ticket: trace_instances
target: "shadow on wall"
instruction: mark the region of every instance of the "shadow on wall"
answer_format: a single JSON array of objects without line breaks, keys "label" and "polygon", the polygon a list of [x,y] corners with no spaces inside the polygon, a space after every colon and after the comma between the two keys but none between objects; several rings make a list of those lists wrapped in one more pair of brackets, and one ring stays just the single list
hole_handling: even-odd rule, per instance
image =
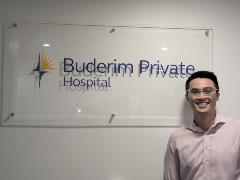
[{"label": "shadow on wall", "polygon": [[181,122],[179,123],[184,124],[191,122],[193,119],[193,117],[192,110],[189,104],[185,98],[184,98],[182,106],[181,117]]}]

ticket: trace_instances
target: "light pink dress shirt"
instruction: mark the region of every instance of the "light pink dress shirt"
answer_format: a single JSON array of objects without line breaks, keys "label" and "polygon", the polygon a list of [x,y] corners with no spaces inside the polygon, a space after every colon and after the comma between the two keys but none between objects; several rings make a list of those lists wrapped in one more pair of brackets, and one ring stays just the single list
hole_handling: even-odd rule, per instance
[{"label": "light pink dress shirt", "polygon": [[240,120],[236,120],[217,115],[215,119],[214,125],[206,132],[202,131],[194,122],[185,125],[175,130],[170,136],[165,157],[164,180],[240,180]]}]

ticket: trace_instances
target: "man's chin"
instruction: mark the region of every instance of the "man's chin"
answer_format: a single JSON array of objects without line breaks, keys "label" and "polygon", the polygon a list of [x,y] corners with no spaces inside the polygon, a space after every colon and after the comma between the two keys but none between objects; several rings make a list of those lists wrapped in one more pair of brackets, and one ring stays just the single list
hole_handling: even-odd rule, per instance
[{"label": "man's chin", "polygon": [[209,113],[209,109],[207,108],[195,108],[195,112],[200,113]]}]

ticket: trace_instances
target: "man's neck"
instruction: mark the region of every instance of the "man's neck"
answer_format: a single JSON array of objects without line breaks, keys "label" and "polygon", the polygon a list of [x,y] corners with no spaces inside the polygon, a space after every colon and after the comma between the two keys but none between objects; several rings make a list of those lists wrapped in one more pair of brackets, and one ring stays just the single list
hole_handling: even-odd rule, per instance
[{"label": "man's neck", "polygon": [[205,132],[209,130],[214,123],[216,115],[216,114],[215,110],[214,112],[208,113],[198,113],[194,114],[194,120],[197,125],[204,131],[205,131]]}]

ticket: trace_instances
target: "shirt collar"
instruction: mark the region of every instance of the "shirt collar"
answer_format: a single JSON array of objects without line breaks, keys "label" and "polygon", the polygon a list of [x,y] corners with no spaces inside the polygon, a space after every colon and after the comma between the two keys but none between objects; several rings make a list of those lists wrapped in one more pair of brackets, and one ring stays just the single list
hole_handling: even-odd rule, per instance
[{"label": "shirt collar", "polygon": [[[214,124],[212,126],[209,130],[217,126],[225,124],[226,122],[225,118],[219,114],[216,114],[215,121],[214,119]],[[194,121],[190,121],[192,122],[187,123],[183,126],[186,126],[184,127],[193,131],[200,132],[204,132],[201,128],[196,125]]]}]

